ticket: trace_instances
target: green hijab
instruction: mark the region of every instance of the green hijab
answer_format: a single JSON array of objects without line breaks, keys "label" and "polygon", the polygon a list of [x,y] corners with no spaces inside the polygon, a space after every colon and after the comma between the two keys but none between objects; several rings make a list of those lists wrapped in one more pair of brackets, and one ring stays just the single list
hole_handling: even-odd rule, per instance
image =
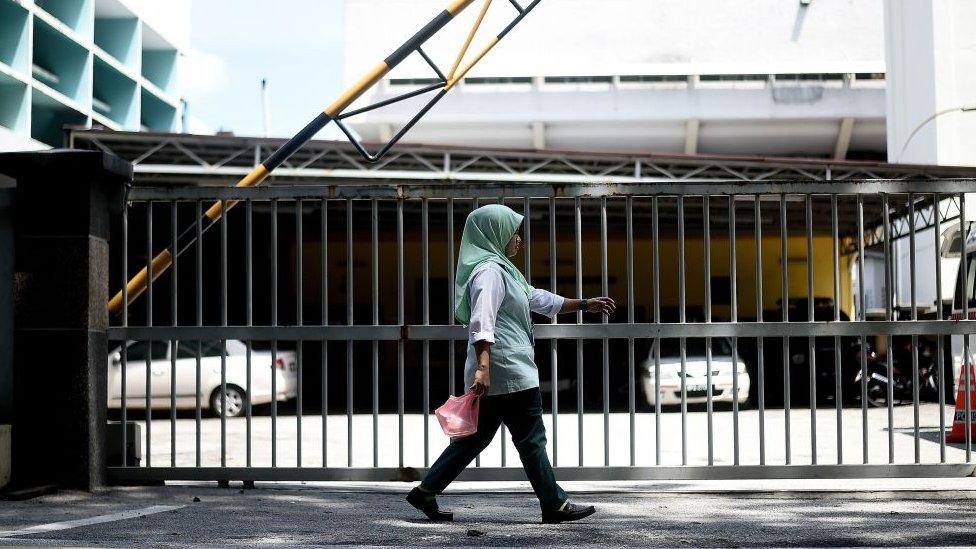
[{"label": "green hijab", "polygon": [[468,288],[473,273],[477,267],[486,262],[495,262],[508,272],[525,291],[528,296],[530,289],[524,276],[505,254],[505,248],[523,221],[523,216],[504,205],[488,205],[475,210],[468,215],[463,231],[455,279],[455,295],[458,300],[455,309],[455,316],[460,323],[467,324],[470,320],[470,303]]}]

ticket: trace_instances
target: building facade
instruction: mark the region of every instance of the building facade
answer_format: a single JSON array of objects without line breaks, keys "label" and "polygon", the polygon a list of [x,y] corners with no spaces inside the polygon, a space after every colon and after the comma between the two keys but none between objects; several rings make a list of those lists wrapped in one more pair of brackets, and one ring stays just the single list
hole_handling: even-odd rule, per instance
[{"label": "building facade", "polygon": [[175,131],[179,129],[182,111],[178,80],[180,58],[189,38],[189,2],[185,0],[163,3],[146,0],[0,0],[0,150],[28,150],[62,146],[64,125],[99,126],[114,130]]},{"label": "building facade", "polygon": [[[443,100],[406,138],[416,143],[586,151],[785,155],[842,159],[885,159],[886,145],[884,16],[882,2],[753,0],[745,2],[658,0],[651,2],[636,0],[564,0],[543,3],[479,65],[456,91]],[[344,81],[351,83],[442,7],[440,0],[346,0],[346,28],[363,30],[346,34]],[[414,114],[423,98],[374,111],[351,120],[365,140],[382,141],[390,136]],[[446,73],[481,5],[476,3],[424,48]],[[383,100],[436,76],[417,55],[393,72],[367,101]],[[494,2],[472,48],[473,52],[517,13],[508,2]]]}]

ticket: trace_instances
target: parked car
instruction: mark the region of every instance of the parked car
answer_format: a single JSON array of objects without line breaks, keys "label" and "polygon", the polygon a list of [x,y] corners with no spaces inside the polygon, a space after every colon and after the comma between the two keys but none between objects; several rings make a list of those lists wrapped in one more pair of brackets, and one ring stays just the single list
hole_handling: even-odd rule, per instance
[{"label": "parked car", "polygon": [[[724,338],[712,338],[712,402],[732,402],[736,400],[740,403],[747,402],[751,381],[744,362],[737,356],[733,357],[731,341]],[[707,403],[707,379],[706,344],[704,338],[687,338],[686,342],[685,363],[685,389],[688,403]],[[662,339],[661,343],[660,364],[660,401],[662,405],[675,405],[681,403],[681,371],[680,344],[678,339]],[[642,384],[648,404],[654,405],[659,400],[655,388],[656,357],[653,344],[641,368]],[[738,393],[733,392],[733,370],[738,370]]]},{"label": "parked car", "polygon": [[[146,358],[149,351],[151,405],[153,409],[169,409],[172,401],[172,367],[171,344],[167,341],[153,341],[150,346],[144,341],[126,343],[126,408],[143,410],[146,406]],[[251,389],[250,402],[254,405],[287,400],[296,397],[297,378],[296,355],[290,351],[279,351],[273,364],[271,351],[251,351]],[[227,340],[226,345],[226,417],[235,417],[244,413],[247,395],[246,345],[239,340]],[[219,418],[221,410],[221,342],[204,342],[201,347],[200,394],[201,406]],[[197,342],[179,342],[176,350],[175,403],[176,409],[194,409],[197,401]],[[122,408],[121,395],[122,368],[121,346],[110,352],[108,368],[108,405],[110,409]],[[275,376],[276,395],[272,395],[272,376]]]}]

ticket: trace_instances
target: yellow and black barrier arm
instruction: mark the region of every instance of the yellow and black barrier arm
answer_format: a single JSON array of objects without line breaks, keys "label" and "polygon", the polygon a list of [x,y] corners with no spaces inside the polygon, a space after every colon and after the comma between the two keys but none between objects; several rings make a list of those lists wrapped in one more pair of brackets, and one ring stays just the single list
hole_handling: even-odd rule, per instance
[{"label": "yellow and black barrier arm", "polygon": [[[470,61],[462,67],[461,63],[493,0],[484,0],[484,5],[450,71],[445,75],[424,51],[421,46],[476,0],[453,0],[450,5],[395,51],[342,94],[311,122],[238,182],[237,187],[257,186],[264,182],[272,172],[333,120],[367,161],[374,162],[381,158],[503,38],[525,18],[542,0],[535,0],[523,7],[515,0],[508,0],[518,12],[517,16]],[[375,154],[370,154],[345,124],[344,119],[388,105],[435,91],[439,91],[396,135]],[[202,226],[199,232],[192,225],[182,232],[174,245],[157,254],[152,260],[127,282],[126,287],[109,300],[108,306],[110,314],[118,314],[144,292],[150,280],[158,277],[172,265],[175,256],[180,255],[196,241],[197,237],[218,222],[224,213],[236,205],[235,201],[218,201],[208,208],[199,222]],[[350,112],[343,112],[393,69],[414,52],[418,53],[438,76],[436,83]]]}]

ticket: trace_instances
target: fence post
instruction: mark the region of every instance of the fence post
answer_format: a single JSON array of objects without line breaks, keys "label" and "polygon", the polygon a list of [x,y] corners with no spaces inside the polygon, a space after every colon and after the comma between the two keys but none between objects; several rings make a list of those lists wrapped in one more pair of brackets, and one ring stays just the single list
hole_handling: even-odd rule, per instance
[{"label": "fence post", "polygon": [[13,402],[12,376],[13,372],[12,357],[13,317],[13,227],[12,223],[13,209],[14,181],[0,174],[0,490],[10,481],[10,424],[12,420]]},{"label": "fence post", "polygon": [[12,488],[46,485],[91,490],[103,484],[105,465],[104,453],[106,424],[109,233],[111,216],[121,210],[126,185],[132,178],[132,165],[116,157],[100,152],[58,150],[41,152],[0,154],[0,172],[16,179],[14,222],[15,247],[14,286]]}]

